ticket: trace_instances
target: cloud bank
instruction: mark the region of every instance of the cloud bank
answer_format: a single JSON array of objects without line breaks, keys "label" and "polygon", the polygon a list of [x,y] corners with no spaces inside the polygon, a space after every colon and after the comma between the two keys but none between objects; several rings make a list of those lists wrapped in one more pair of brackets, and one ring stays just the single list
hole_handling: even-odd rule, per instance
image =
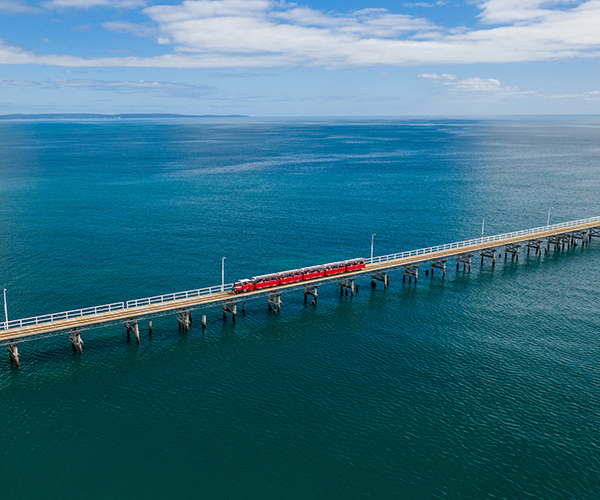
[{"label": "cloud bank", "polygon": [[157,97],[177,97],[198,98],[210,93],[214,93],[216,89],[212,86],[206,85],[178,83],[154,81],[111,81],[92,79],[56,79],[43,82],[26,80],[20,80],[0,79],[0,86],[5,85],[19,87],[36,87],[40,89],[60,89],[58,88],[84,89],[115,92],[122,94],[145,94]]},{"label": "cloud bank", "polygon": [[448,87],[454,91],[471,94],[486,95],[501,97],[530,96],[537,93],[529,90],[522,90],[515,86],[508,86],[502,85],[498,79],[490,78],[478,78],[474,77],[470,78],[460,79],[455,75],[451,74],[439,74],[426,73],[417,75],[422,78],[435,80]]},{"label": "cloud bank", "polygon": [[[110,56],[102,58],[73,57],[68,55],[39,55],[0,41],[0,63],[90,67],[233,68],[241,69],[287,67],[349,68],[353,67],[526,62],[581,57],[597,57],[600,53],[600,0],[577,1],[569,0],[486,0],[478,2],[480,28],[442,27],[420,17],[390,13],[387,9],[369,8],[345,14],[325,12],[282,1],[262,0],[187,0],[177,5],[157,5],[144,8],[140,12],[149,18],[149,22],[136,24],[128,21],[111,21],[102,25],[108,30],[154,39],[159,45],[172,47],[169,54],[143,58]],[[133,6],[142,4],[134,0],[53,0],[45,5],[52,7],[110,5]]]}]

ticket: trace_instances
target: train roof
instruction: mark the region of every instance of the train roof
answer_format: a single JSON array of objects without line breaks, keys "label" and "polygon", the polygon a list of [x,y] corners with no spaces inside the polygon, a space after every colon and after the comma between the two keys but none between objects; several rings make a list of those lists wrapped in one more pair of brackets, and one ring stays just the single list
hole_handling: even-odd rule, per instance
[{"label": "train roof", "polygon": [[274,277],[282,275],[296,272],[300,272],[313,269],[322,268],[329,266],[333,266],[343,264],[350,262],[358,261],[362,261],[367,260],[363,257],[356,258],[316,265],[304,267],[302,268],[289,270],[252,277],[252,279],[261,279],[270,277]]},{"label": "train roof", "polygon": [[260,279],[270,277],[278,277],[280,273],[270,273],[272,274],[263,275],[252,277],[253,281],[255,279]]}]

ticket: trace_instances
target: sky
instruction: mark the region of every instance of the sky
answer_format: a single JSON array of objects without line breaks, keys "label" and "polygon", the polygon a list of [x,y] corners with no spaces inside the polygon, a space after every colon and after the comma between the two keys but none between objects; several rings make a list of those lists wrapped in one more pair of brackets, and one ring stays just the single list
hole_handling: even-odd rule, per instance
[{"label": "sky", "polygon": [[485,116],[525,114],[600,114],[600,0],[470,0],[466,1],[310,0],[295,2],[263,0],[0,0],[0,113],[139,113],[240,114],[258,117],[299,116]]}]

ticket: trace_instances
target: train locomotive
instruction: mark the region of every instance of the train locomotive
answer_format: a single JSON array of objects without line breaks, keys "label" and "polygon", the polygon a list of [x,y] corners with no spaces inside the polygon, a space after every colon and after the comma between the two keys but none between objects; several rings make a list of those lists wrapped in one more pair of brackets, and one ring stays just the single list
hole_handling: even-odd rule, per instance
[{"label": "train locomotive", "polygon": [[366,268],[366,259],[362,258],[358,258],[345,261],[336,262],[322,265],[292,270],[240,280],[234,284],[232,292],[238,294],[291,283],[307,281],[318,278],[336,275],[350,272]]}]

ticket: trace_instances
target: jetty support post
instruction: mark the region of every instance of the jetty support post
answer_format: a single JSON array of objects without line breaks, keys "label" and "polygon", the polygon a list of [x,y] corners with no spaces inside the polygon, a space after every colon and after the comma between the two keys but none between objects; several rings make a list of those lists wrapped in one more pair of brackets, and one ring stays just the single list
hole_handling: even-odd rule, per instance
[{"label": "jetty support post", "polygon": [[347,296],[349,292],[353,297],[355,290],[355,286],[354,279],[352,278],[342,278],[341,277],[339,287],[340,285],[340,294],[344,294],[344,290]]},{"label": "jetty support post", "polygon": [[565,244],[569,245],[568,244],[570,238],[569,236],[561,235],[552,235],[554,236],[549,236],[547,239],[547,250],[549,249],[550,245],[554,245],[554,250],[564,249]]},{"label": "jetty support post", "polygon": [[504,256],[505,261],[508,253],[512,254],[511,255],[511,260],[512,260],[516,258],[517,262],[518,260],[521,245],[519,244],[507,244],[504,249],[505,251]]},{"label": "jetty support post", "polygon": [[592,237],[600,237],[600,228],[591,228],[589,232],[589,237],[588,241],[591,241]]},{"label": "jetty support post", "polygon": [[577,240],[580,240],[583,247],[589,240],[588,232],[584,231],[577,231],[571,234],[571,238],[573,246],[577,246]]},{"label": "jetty support post", "polygon": [[69,338],[69,339],[72,345],[73,351],[74,352],[79,352],[81,355],[84,342],[81,338],[81,333],[78,329],[74,328],[71,330],[71,334]]},{"label": "jetty support post", "polygon": [[304,301],[306,304],[308,295],[312,296],[313,298],[312,304],[316,304],[318,296],[318,286],[314,285],[313,286],[305,285],[304,288]]},{"label": "jetty support post", "polygon": [[138,320],[128,319],[125,324],[126,329],[127,333],[127,338],[128,342],[130,339],[130,335],[133,333],[136,337],[138,345],[140,342],[139,327]]},{"label": "jetty support post", "polygon": [[469,273],[471,270],[471,266],[473,254],[461,254],[456,256],[456,269],[458,272],[459,268],[459,266],[462,262],[463,266],[463,271],[464,271],[468,268]]},{"label": "jetty support post", "polygon": [[413,277],[414,277],[415,281],[415,285],[417,283],[419,266],[417,265],[408,265],[403,267],[403,281],[405,281],[407,274],[409,278],[409,283],[411,282]]},{"label": "jetty support post", "polygon": [[491,258],[492,260],[492,267],[495,267],[496,261],[496,256],[497,248],[491,248],[493,249],[489,249],[483,250],[481,252],[481,265],[483,265],[484,259],[485,258]]},{"label": "jetty support post", "polygon": [[14,364],[17,368],[20,367],[20,355],[18,351],[17,343],[13,340],[8,341],[8,346],[7,350],[9,353],[11,363],[15,363]]},{"label": "jetty support post", "polygon": [[237,302],[223,302],[222,304],[223,318],[225,321],[227,317],[227,313],[230,313],[232,316],[232,321],[234,322],[236,321],[237,309]]},{"label": "jetty support post", "polygon": [[178,321],[180,329],[184,329],[184,330],[188,331],[192,322],[191,312],[186,309],[179,309],[178,312]]},{"label": "jetty support post", "polygon": [[383,284],[386,290],[389,285],[389,276],[387,271],[383,271],[381,272],[373,272],[371,278],[371,285],[372,287],[376,287],[376,281],[381,281]]},{"label": "jetty support post", "polygon": [[526,241],[527,255],[529,255],[531,249],[535,250],[535,255],[541,254],[541,250],[542,250],[541,246],[543,240],[539,239],[536,239],[532,240]]},{"label": "jetty support post", "polygon": [[267,296],[269,310],[272,310],[271,309],[276,313],[280,312],[281,310],[281,293],[272,293]]},{"label": "jetty support post", "polygon": [[442,260],[437,260],[431,263],[431,272],[433,278],[434,269],[441,269],[443,274],[444,278],[446,274],[446,267],[447,259],[440,259]]},{"label": "jetty support post", "polygon": [[207,324],[206,315],[202,315],[202,328],[205,329],[206,329]]}]

